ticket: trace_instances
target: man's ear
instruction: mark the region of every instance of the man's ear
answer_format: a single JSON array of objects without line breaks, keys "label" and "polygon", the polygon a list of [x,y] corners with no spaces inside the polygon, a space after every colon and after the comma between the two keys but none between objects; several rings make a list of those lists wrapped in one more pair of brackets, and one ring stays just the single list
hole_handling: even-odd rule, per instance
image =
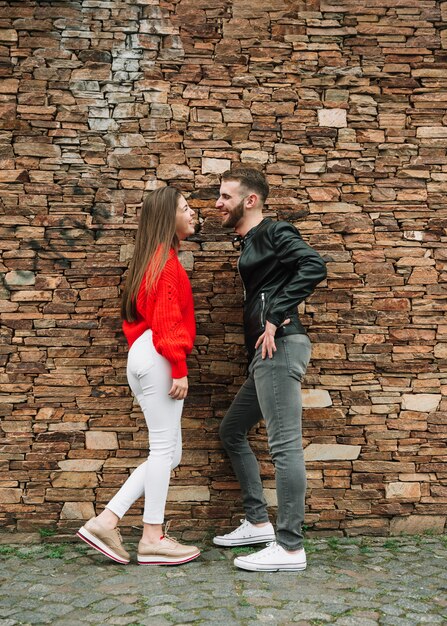
[{"label": "man's ear", "polygon": [[258,198],[257,194],[253,193],[250,193],[246,198],[246,207],[248,208],[252,208],[257,205]]}]

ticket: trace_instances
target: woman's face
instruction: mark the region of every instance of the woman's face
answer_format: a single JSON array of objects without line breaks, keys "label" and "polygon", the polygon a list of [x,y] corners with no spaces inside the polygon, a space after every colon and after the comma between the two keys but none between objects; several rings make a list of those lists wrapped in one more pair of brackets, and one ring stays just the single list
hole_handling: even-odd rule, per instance
[{"label": "woman's face", "polygon": [[177,204],[176,217],[176,233],[179,240],[183,240],[195,233],[195,213],[189,206],[185,198],[181,195]]}]

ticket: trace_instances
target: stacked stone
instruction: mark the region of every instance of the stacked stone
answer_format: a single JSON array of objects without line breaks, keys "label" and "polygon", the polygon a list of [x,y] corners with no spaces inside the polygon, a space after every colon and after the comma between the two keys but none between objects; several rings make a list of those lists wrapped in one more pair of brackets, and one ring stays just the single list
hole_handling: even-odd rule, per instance
[{"label": "stacked stone", "polygon": [[[0,487],[1,525],[8,530],[33,531],[46,526],[70,530],[102,506],[146,455],[147,434],[141,413],[130,396],[125,377],[126,345],[120,330],[119,295],[132,250],[142,194],[167,183],[180,187],[199,216],[199,233],[183,247],[182,260],[191,276],[197,308],[198,336],[190,364],[191,392],[184,413],[184,456],[171,487],[168,514],[187,538],[201,537],[211,527],[227,528],[240,518],[239,489],[217,438],[218,424],[245,375],[241,314],[242,295],[230,233],[222,233],[214,205],[221,173],[237,162],[260,167],[267,175],[272,188],[267,214],[296,223],[303,236],[328,262],[328,279],[300,309],[313,343],[313,358],[305,382],[304,440],[309,479],[307,525],[311,531],[337,534],[442,531],[447,517],[446,429],[447,349],[445,245],[447,217],[446,47],[447,2],[428,0],[348,0],[272,0],[268,4],[252,0],[95,0],[22,3],[0,0],[0,91],[1,339],[0,358],[1,464],[4,471]],[[265,430],[261,425],[252,435],[270,504],[275,505],[274,472],[267,450]],[[136,503],[123,525],[140,524],[142,504]]]}]

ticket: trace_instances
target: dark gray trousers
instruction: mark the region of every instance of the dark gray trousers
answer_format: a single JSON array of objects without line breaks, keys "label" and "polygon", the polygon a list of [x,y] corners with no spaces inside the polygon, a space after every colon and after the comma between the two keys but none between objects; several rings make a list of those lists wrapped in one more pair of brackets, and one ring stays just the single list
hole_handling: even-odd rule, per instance
[{"label": "dark gray trousers", "polygon": [[250,429],[264,417],[266,426],[269,448],[275,468],[278,507],[276,537],[279,544],[288,550],[295,550],[302,547],[303,536],[301,527],[304,520],[306,477],[302,444],[301,423],[302,414],[301,383],[310,358],[311,344],[307,335],[299,334],[275,339],[277,350],[271,359],[266,357],[263,361],[259,347],[249,367],[249,376],[236,396],[221,424],[220,435],[240,484],[246,519],[253,523],[268,522],[267,506],[263,491],[258,462],[248,442],[247,436]]}]

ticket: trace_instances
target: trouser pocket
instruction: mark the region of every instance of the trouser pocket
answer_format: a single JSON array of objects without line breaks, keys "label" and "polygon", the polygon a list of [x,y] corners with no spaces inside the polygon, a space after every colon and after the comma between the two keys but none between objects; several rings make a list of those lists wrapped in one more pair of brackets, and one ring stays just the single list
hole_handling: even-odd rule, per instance
[{"label": "trouser pocket", "polygon": [[296,335],[290,335],[277,340],[277,348],[282,347],[284,351],[284,356],[288,372],[292,376],[301,382],[304,377],[310,360],[311,352],[311,343],[308,336],[303,334],[298,334]]}]

